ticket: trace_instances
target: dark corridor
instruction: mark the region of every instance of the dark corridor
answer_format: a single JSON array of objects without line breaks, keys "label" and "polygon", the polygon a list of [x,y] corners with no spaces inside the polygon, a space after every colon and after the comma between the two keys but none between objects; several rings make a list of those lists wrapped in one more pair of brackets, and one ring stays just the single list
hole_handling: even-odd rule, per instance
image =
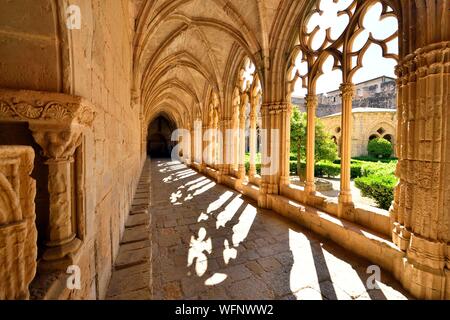
[{"label": "dark corridor", "polygon": [[151,158],[170,158],[173,147],[175,142],[171,141],[171,136],[173,131],[176,130],[176,125],[170,120],[166,117],[162,115],[154,119],[149,126],[148,130],[147,153]]}]

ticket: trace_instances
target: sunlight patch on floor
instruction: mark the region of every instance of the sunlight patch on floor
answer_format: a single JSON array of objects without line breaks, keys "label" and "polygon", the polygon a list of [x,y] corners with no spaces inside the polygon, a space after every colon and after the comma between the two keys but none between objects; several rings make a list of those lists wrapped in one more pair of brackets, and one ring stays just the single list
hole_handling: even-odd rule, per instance
[{"label": "sunlight patch on floor", "polygon": [[206,273],[208,265],[206,252],[207,254],[211,254],[212,250],[212,242],[211,238],[207,238],[207,230],[203,227],[199,229],[197,238],[194,236],[191,237],[189,250],[188,257],[188,267],[192,266],[195,259],[195,269],[197,276],[202,277]]}]

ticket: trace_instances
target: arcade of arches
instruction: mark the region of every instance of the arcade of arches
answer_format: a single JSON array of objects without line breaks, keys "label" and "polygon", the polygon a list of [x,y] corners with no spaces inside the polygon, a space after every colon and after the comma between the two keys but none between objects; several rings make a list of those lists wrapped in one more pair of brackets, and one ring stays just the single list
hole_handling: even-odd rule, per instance
[{"label": "arcade of arches", "polygon": [[[112,0],[104,1],[76,0],[70,1],[48,0],[0,1],[0,299],[43,299],[164,298],[201,297],[202,286],[211,288],[210,297],[231,298],[253,297],[246,290],[262,295],[255,298],[321,297],[331,298],[364,296],[342,288],[361,278],[345,281],[333,278],[372,265],[380,266],[383,280],[390,278],[396,290],[414,298],[450,299],[450,14],[449,0],[263,0]],[[395,138],[398,183],[390,212],[354,203],[350,186],[354,77],[365,68],[364,54],[374,45],[384,58],[395,62],[397,79],[397,118]],[[315,192],[314,161],[315,121],[320,79],[329,60],[333,69],[339,71],[341,96],[340,139],[341,168],[339,197],[331,200]],[[291,96],[299,87],[306,92],[305,100],[308,123],[306,135],[306,178],[304,186],[291,185],[289,176]],[[374,9],[379,23],[398,20],[398,30],[384,36],[365,29],[365,14]],[[176,146],[181,163],[153,159],[170,155]],[[74,273],[81,275],[80,287],[67,286],[67,278]],[[322,19],[333,16],[346,22],[324,28]],[[300,285],[308,275],[316,279],[316,286]],[[174,129],[181,129],[177,145],[171,140]],[[262,150],[262,170],[259,174],[258,151]],[[351,267],[333,271],[332,263]],[[309,272],[301,268],[312,258]],[[249,169],[243,164],[248,150]],[[365,295],[374,299],[373,289]],[[328,263],[328,273],[320,275]]]}]

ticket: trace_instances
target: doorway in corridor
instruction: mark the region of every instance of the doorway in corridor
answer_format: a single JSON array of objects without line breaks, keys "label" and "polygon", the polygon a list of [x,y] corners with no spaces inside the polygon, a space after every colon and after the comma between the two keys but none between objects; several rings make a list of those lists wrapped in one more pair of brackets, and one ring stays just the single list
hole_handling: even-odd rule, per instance
[{"label": "doorway in corridor", "polygon": [[147,154],[152,158],[170,158],[173,147],[175,142],[171,141],[171,136],[173,131],[176,130],[176,126],[173,121],[169,120],[169,118],[163,115],[160,115],[151,122],[148,129]]}]

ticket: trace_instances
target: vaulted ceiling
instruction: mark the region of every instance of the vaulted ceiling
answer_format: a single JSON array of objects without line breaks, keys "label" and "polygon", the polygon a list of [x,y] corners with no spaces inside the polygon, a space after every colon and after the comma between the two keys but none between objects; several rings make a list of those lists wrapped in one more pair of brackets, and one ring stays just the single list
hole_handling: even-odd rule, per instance
[{"label": "vaulted ceiling", "polygon": [[136,32],[134,43],[134,62],[135,90],[139,93],[143,110],[143,114],[147,122],[163,110],[178,120],[201,117],[213,92],[217,94],[222,106],[227,98],[227,90],[232,87],[236,77],[236,71],[246,55],[251,58],[261,73],[268,66],[265,60],[269,57],[270,43],[277,39],[277,22],[295,2],[295,7],[305,1],[269,0],[135,0]]}]

